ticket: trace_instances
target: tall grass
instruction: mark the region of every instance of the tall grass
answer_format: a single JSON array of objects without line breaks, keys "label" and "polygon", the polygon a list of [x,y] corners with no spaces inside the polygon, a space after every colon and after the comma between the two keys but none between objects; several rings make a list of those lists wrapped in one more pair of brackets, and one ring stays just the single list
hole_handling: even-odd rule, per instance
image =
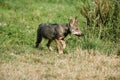
[{"label": "tall grass", "polygon": [[[120,20],[120,16],[119,9],[120,9],[119,4],[120,2],[118,0],[112,1],[114,0],[109,1],[111,0],[93,0],[91,1],[86,1],[85,4],[87,4],[83,6],[80,11],[83,16],[85,17],[86,21],[87,29],[86,27],[87,31],[87,38],[85,39],[88,39],[86,44],[86,48],[88,49],[90,45],[94,50],[94,47],[98,48],[97,45],[98,45],[102,46],[103,44],[107,44],[102,47],[103,51],[105,47],[106,49],[108,45],[109,47],[108,51],[111,52],[109,53],[113,52],[114,49],[113,48],[118,48],[117,44],[120,44],[119,41],[120,43],[120,36],[119,38],[120,30],[120,26],[119,28],[120,22],[119,22]],[[102,40],[102,43],[99,44],[99,42],[101,42]],[[92,41],[94,43],[91,43],[91,39]],[[112,48],[110,48],[111,46]],[[97,41],[97,44],[96,43]]]}]

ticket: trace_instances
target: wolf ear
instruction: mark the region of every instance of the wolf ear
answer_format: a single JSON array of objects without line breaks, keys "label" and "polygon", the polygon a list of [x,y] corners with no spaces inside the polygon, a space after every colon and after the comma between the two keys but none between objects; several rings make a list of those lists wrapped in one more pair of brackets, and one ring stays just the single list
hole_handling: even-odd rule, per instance
[{"label": "wolf ear", "polygon": [[71,28],[74,24],[75,23],[77,22],[77,16],[74,18],[70,17],[69,22],[70,20],[69,24]]},{"label": "wolf ear", "polygon": [[75,20],[71,18],[70,20],[69,18],[69,27],[72,27],[74,25],[75,21]]}]

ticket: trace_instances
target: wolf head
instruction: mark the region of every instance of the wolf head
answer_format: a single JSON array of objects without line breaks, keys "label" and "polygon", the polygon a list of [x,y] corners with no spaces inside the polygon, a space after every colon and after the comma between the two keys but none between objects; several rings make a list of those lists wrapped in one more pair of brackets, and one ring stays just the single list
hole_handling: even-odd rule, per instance
[{"label": "wolf head", "polygon": [[69,26],[70,32],[75,35],[78,36],[83,36],[83,34],[81,30],[80,30],[78,25],[77,22],[77,17],[70,19]]}]

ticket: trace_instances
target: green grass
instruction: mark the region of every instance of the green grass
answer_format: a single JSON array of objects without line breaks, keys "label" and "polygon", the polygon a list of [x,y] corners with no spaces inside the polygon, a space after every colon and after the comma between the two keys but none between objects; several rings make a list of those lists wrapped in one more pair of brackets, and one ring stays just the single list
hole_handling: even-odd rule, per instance
[{"label": "green grass", "polygon": [[[75,9],[74,6],[69,7],[69,5],[60,4],[56,4],[45,2],[38,1],[38,3],[35,3],[37,2],[30,0],[32,1],[17,1],[17,0],[12,3],[11,1],[5,1],[0,3],[2,4],[0,10],[0,24],[1,22],[0,29],[0,35],[1,39],[0,40],[2,50],[5,51],[4,49],[8,47],[6,46],[14,46],[12,47],[19,45],[19,46],[24,45],[29,45],[31,48],[31,44],[33,47],[36,37],[36,30],[39,24],[42,23],[67,23],[70,16],[74,16],[77,15],[72,13],[76,10]],[[67,13],[66,11],[67,9]]]},{"label": "green grass", "polygon": [[[82,30],[85,35],[85,37],[81,37],[79,40],[76,36],[71,35],[66,38],[67,47],[68,48],[64,51],[68,53],[68,52],[76,50],[76,48],[91,49],[97,50],[104,51],[104,49],[109,48],[108,50],[110,54],[114,50],[114,46],[111,41],[110,44],[108,48],[106,44],[109,44],[109,41],[103,41],[96,37],[95,36],[94,32],[89,31],[89,28],[88,30],[85,23],[85,19],[84,17],[80,15],[80,7],[82,7],[83,3],[82,1],[73,1],[65,0],[67,1],[61,0],[50,0],[52,1],[47,0],[43,1],[44,0],[39,1],[39,0],[34,1],[32,0],[27,1],[21,0],[20,1],[16,0],[7,0],[5,1],[0,1],[0,45],[0,55],[4,54],[5,53],[14,53],[18,54],[25,53],[26,50],[30,52],[32,48],[34,51],[34,45],[36,38],[36,30],[39,24],[42,23],[68,23],[68,19],[71,17],[79,16],[78,17],[78,24],[80,25],[80,29]],[[44,40],[41,44],[42,47],[46,49],[45,47],[46,41]],[[51,46],[55,47],[53,42],[53,45]],[[111,50],[109,47],[112,47]],[[104,53],[108,53],[107,51]]]}]

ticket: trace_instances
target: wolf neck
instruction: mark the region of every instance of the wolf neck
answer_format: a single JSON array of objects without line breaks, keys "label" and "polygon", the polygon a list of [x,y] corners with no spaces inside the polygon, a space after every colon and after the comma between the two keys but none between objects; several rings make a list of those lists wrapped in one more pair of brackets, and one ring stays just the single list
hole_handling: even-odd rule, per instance
[{"label": "wolf neck", "polygon": [[65,30],[64,35],[65,37],[69,34],[71,33],[69,28],[69,24],[65,24],[64,26]]},{"label": "wolf neck", "polygon": [[67,33],[70,34],[71,33],[70,30],[70,25],[68,24],[66,24],[67,29]]}]

